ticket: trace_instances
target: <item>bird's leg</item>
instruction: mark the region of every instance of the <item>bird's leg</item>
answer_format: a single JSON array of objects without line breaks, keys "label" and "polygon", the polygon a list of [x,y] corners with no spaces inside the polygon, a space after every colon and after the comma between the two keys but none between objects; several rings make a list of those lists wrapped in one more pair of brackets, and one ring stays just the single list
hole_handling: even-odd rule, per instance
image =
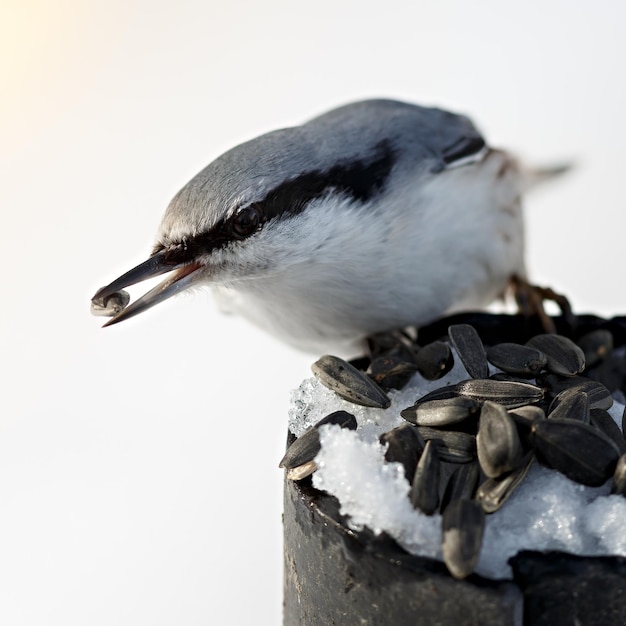
[{"label": "bird's leg", "polygon": [[510,286],[512,290],[520,313],[527,317],[536,316],[539,318],[541,325],[546,333],[556,333],[556,327],[554,322],[545,311],[543,304],[545,300],[550,300],[554,302],[558,305],[565,320],[572,326],[575,320],[568,298],[563,295],[556,292],[551,288],[534,285],[517,275],[513,275],[510,280]]}]

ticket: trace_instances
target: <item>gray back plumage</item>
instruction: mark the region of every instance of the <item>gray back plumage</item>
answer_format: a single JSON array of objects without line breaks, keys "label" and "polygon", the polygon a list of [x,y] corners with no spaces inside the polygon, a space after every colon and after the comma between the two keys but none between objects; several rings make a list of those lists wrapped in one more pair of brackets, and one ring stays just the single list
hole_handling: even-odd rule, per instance
[{"label": "gray back plumage", "polygon": [[176,224],[179,228],[182,217],[190,235],[211,229],[217,222],[247,203],[259,201],[279,185],[312,172],[322,175],[338,166],[349,167],[355,163],[368,163],[380,153],[382,146],[392,154],[394,171],[441,171],[447,164],[480,151],[484,146],[484,140],[468,118],[435,108],[428,108],[391,100],[366,100],[342,106],[315,118],[300,126],[270,132],[235,147],[214,160],[179,191],[170,204],[163,221],[161,233],[165,233]]}]

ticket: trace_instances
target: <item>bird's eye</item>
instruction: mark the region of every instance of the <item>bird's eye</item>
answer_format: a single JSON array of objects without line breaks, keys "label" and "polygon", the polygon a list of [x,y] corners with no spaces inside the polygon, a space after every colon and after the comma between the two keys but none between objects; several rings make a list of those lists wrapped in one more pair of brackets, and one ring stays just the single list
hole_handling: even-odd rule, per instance
[{"label": "bird's eye", "polygon": [[260,210],[254,206],[249,206],[240,210],[234,217],[231,224],[231,231],[234,236],[241,239],[251,236],[258,228],[261,221]]}]

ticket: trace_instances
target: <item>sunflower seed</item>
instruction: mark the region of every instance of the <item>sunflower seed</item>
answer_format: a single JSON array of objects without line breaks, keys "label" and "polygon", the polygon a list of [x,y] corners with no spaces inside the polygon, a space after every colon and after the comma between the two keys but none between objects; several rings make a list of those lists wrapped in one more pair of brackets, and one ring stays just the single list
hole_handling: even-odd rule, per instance
[{"label": "sunflower seed", "polygon": [[620,450],[621,454],[626,454],[626,441],[621,430],[609,413],[605,410],[596,408],[590,411],[590,421],[593,426],[600,430],[610,438],[617,446]]},{"label": "sunflower seed", "polygon": [[440,506],[440,512],[442,513],[452,501],[460,499],[472,499],[476,490],[480,476],[479,465],[475,462],[457,465],[449,478],[444,491]]},{"label": "sunflower seed", "polygon": [[529,451],[532,447],[531,436],[532,426],[535,421],[546,417],[544,410],[540,407],[535,405],[528,405],[509,410],[509,414],[513,420],[517,428],[518,435],[524,451]]},{"label": "sunflower seed", "polygon": [[454,363],[452,353],[450,347],[445,343],[441,341],[435,341],[421,348],[417,354],[415,359],[418,370],[423,377],[428,380],[435,380],[440,378],[448,372],[452,368]]},{"label": "sunflower seed", "polygon": [[435,400],[420,403],[402,410],[400,414],[403,418],[412,423],[422,426],[444,426],[460,422],[470,417],[478,415],[480,408],[480,404],[477,400],[467,397],[456,396],[447,399]]},{"label": "sunflower seed", "polygon": [[473,500],[459,499],[450,503],[445,510],[442,517],[442,544],[443,560],[453,577],[460,579],[464,578],[472,573],[478,561],[482,544],[485,522],[485,515],[479,503]]},{"label": "sunflower seed", "polygon": [[546,416],[544,411],[541,407],[534,405],[527,405],[525,406],[519,407],[509,410],[509,413],[513,419],[517,424],[526,424],[531,426],[533,422],[539,419],[545,419]]},{"label": "sunflower seed", "polygon": [[621,495],[626,497],[626,454],[624,454],[618,459],[613,477],[611,490],[611,494]]},{"label": "sunflower seed", "polygon": [[289,468],[286,473],[287,479],[295,481],[298,481],[303,479],[315,472],[318,468],[317,463],[313,460],[293,468]]},{"label": "sunflower seed", "polygon": [[602,383],[582,376],[562,377],[553,374],[549,374],[545,377],[541,375],[537,378],[537,382],[543,387],[555,398],[567,390],[576,390],[587,394],[590,408],[598,408],[609,409],[613,404],[613,398],[608,388]]},{"label": "sunflower seed", "polygon": [[396,462],[402,464],[406,478],[410,483],[414,475],[419,459],[425,447],[425,442],[415,426],[407,423],[402,425],[382,434],[379,438],[380,443],[387,446],[385,453],[385,460],[388,462]]},{"label": "sunflower seed", "polygon": [[536,380],[537,385],[538,385],[547,391],[550,395],[555,396],[564,390],[589,381],[589,379],[582,376],[562,376],[544,371],[543,371],[537,375]]},{"label": "sunflower seed", "polygon": [[372,361],[366,371],[367,375],[385,391],[392,389],[402,389],[408,382],[417,370],[417,366],[414,363],[403,360],[401,358],[392,356],[381,356]]},{"label": "sunflower seed", "polygon": [[331,424],[338,425],[342,428],[347,428],[351,430],[356,430],[357,424],[354,415],[344,411],[338,411],[330,414],[318,422],[310,429],[294,441],[289,447],[279,464],[280,468],[292,469],[309,462],[312,461],[320,450],[319,429],[322,425]]},{"label": "sunflower seed", "polygon": [[533,347],[543,352],[547,358],[546,369],[556,374],[567,376],[572,376],[578,374],[584,370],[585,366],[585,359],[584,354],[580,347],[568,338],[561,335],[553,334],[542,334],[532,337],[525,345]]},{"label": "sunflower seed", "polygon": [[390,400],[383,390],[366,375],[338,357],[330,355],[326,355],[317,360],[311,367],[313,373],[323,385],[332,390],[341,397],[353,403],[369,407],[386,408],[390,406]]},{"label": "sunflower seed", "polygon": [[507,373],[528,378],[534,377],[540,371],[544,368],[547,362],[546,354],[535,348],[514,343],[501,343],[487,348],[487,357],[490,363]]},{"label": "sunflower seed", "polygon": [[104,298],[93,298],[91,301],[91,305],[90,309],[92,314],[96,316],[101,316],[112,317],[118,314],[127,306],[130,301],[130,294],[122,289]]},{"label": "sunflower seed", "polygon": [[431,391],[417,399],[415,403],[412,408],[424,403],[434,400],[441,400],[456,397],[459,395],[456,390],[456,385],[450,385],[435,389]]},{"label": "sunflower seed", "polygon": [[579,391],[579,387],[574,387],[565,390],[558,394],[553,400],[549,407],[547,417],[550,419],[574,419],[589,424],[590,418],[590,405],[588,395],[583,391]]},{"label": "sunflower seed", "polygon": [[602,432],[592,426],[576,420],[564,419],[555,420],[548,419],[535,421],[532,428],[533,435],[532,440],[539,460],[573,480],[589,486],[601,486],[613,473],[620,452],[616,444]]},{"label": "sunflower seed", "polygon": [[485,513],[489,514],[498,510],[509,498],[514,491],[522,482],[527,474],[532,463],[535,457],[533,453],[529,453],[524,458],[520,467],[507,475],[497,478],[489,478],[478,487],[475,498],[479,502]]},{"label": "sunflower seed", "polygon": [[467,372],[473,378],[487,378],[489,375],[489,368],[483,344],[478,333],[474,327],[468,324],[454,324],[449,326],[448,331],[448,336]]},{"label": "sunflower seed", "polygon": [[528,377],[524,378],[525,377],[516,376],[503,372],[496,372],[488,377],[491,380],[511,382],[519,382],[527,384],[529,383]]},{"label": "sunflower seed", "polygon": [[439,502],[439,488],[440,466],[437,449],[433,441],[427,441],[416,468],[411,486],[410,499],[413,507],[420,510],[427,515],[433,515],[437,510]]},{"label": "sunflower seed", "polygon": [[456,463],[465,463],[473,461],[476,457],[476,440],[475,436],[467,433],[454,431],[449,431],[423,426],[418,426],[417,429],[425,441],[431,440],[436,444],[438,453],[441,460]]},{"label": "sunflower seed", "polygon": [[508,381],[499,381],[488,379],[470,379],[456,384],[456,392],[461,395],[474,398],[480,401],[491,401],[499,403],[508,408],[513,408],[540,401],[543,397],[542,389],[534,385],[527,383]]},{"label": "sunflower seed", "polygon": [[522,459],[522,446],[513,420],[502,405],[486,400],[481,410],[478,433],[476,438],[477,444],[477,453],[480,466],[484,473],[491,478],[496,478],[519,467]]},{"label": "sunflower seed", "polygon": [[403,331],[393,331],[377,333],[368,337],[367,340],[371,359],[373,360],[381,356],[391,356],[400,358],[407,361],[413,362],[415,357],[414,344],[410,336]]},{"label": "sunflower seed", "polygon": [[592,367],[607,356],[613,349],[614,342],[612,333],[608,330],[599,328],[592,331],[579,338],[576,343],[582,350],[584,354],[587,367]]},{"label": "sunflower seed", "polygon": [[585,380],[577,384],[572,387],[580,392],[584,392],[588,396],[590,409],[598,408],[608,410],[613,404],[614,400],[608,388],[600,382],[593,380]]}]

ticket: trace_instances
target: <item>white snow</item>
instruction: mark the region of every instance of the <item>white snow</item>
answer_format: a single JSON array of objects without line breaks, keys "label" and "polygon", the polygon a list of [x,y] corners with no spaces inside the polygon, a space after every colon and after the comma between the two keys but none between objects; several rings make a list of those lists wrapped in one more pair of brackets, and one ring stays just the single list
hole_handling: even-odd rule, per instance
[{"label": "white snow", "polygon": [[[401,464],[384,462],[384,448],[378,441],[379,435],[405,422],[399,413],[428,391],[467,378],[464,368],[455,360],[455,368],[441,380],[427,382],[418,373],[403,390],[389,393],[393,404],[386,410],[361,407],[341,399],[313,378],[307,379],[292,393],[289,428],[297,437],[330,412],[342,409],[354,414],[359,425],[356,432],[329,425],[320,428],[321,450],[315,459],[319,469],[313,476],[313,485],[335,496],[340,501],[342,514],[349,516],[349,523],[354,530],[366,526],[376,533],[385,531],[410,553],[441,559],[441,519],[439,515],[427,516],[412,508],[408,497],[409,486]],[[575,483],[559,473],[535,462],[525,480],[500,510],[488,516],[477,573],[492,578],[511,578],[511,571],[507,560],[521,550],[559,550],[581,555],[626,555],[626,498],[609,494],[610,482],[596,489]],[[620,427],[624,405],[616,401],[609,412]]]}]

